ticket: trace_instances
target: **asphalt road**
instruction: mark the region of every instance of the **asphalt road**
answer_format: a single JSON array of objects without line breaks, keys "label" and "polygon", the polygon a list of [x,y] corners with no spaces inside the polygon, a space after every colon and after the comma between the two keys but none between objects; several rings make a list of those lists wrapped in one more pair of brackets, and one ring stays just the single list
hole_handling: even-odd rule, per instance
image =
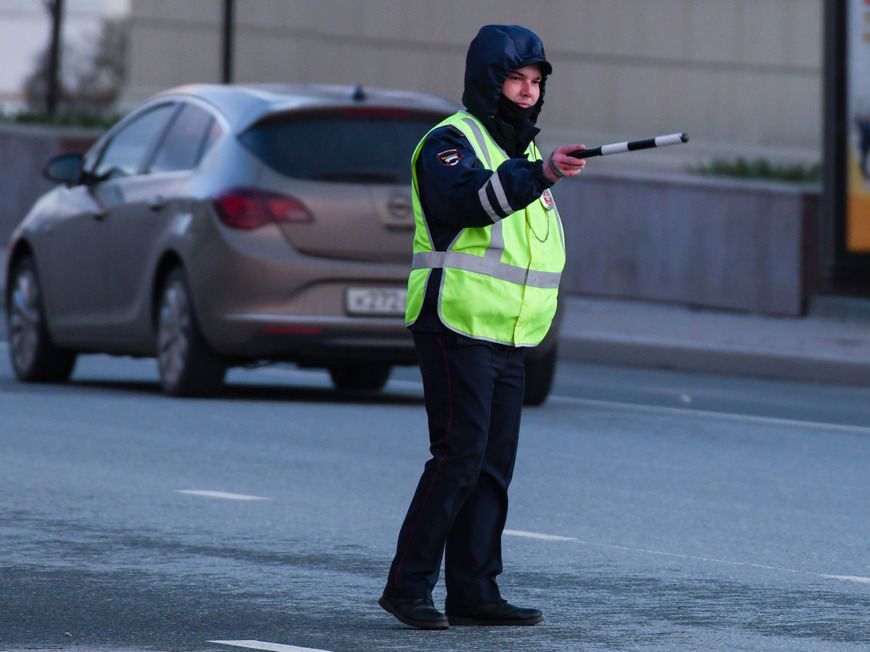
[{"label": "asphalt road", "polygon": [[173,400],[160,395],[153,361],[83,357],[72,382],[62,387],[17,384],[0,343],[0,587],[0,649],[228,651],[248,649],[290,650],[866,650],[870,645],[869,390],[561,364],[554,395],[544,407],[526,410],[504,547],[506,571],[499,583],[506,598],[543,609],[545,622],[533,628],[454,628],[445,632],[421,632],[404,627],[377,606],[397,531],[426,454],[421,387],[413,370],[402,371],[378,397],[335,393],[324,374],[283,368],[232,372],[226,394],[218,400]]}]

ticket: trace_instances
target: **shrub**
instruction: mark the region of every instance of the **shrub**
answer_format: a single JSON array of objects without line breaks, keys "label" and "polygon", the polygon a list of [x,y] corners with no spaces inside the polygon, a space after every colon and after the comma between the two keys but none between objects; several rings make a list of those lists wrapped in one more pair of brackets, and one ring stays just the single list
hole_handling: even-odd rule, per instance
[{"label": "shrub", "polygon": [[710,163],[697,165],[689,168],[689,172],[700,175],[730,177],[803,183],[820,183],[822,174],[821,165],[797,163],[793,164],[779,164],[773,163],[763,158],[749,160],[742,157],[733,160],[719,159],[713,159]]}]

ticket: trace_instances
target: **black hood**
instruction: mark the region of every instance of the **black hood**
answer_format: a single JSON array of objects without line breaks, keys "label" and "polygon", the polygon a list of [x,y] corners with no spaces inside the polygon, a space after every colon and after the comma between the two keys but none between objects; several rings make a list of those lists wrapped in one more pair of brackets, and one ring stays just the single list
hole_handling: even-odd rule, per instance
[{"label": "black hood", "polygon": [[[539,131],[535,125],[544,101],[546,78],[553,70],[546,58],[540,38],[528,29],[514,25],[488,25],[481,28],[469,47],[466,60],[465,83],[462,101],[468,111],[481,121],[500,144],[514,157],[517,148],[520,154]],[[540,97],[527,123],[515,129],[498,116],[498,102],[502,87],[510,72],[535,63],[540,66],[543,78],[540,85]]]}]

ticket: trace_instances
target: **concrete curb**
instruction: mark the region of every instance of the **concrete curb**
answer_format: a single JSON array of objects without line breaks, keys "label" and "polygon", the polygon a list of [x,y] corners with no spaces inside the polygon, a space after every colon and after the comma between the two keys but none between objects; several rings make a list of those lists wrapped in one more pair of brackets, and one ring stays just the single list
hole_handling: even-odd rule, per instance
[{"label": "concrete curb", "polygon": [[560,358],[577,362],[763,378],[855,386],[870,386],[870,321],[861,317],[870,313],[870,304],[867,300],[828,296],[816,306],[811,302],[809,313],[802,317],[785,317],[730,311],[700,310],[680,305],[575,296],[565,300],[565,317],[560,337]]},{"label": "concrete curb", "polygon": [[866,362],[817,356],[787,354],[752,350],[727,349],[706,345],[653,341],[641,341],[617,337],[578,336],[569,334],[560,338],[559,359],[582,363],[671,370],[718,375],[737,376],[851,386],[870,387],[870,366]]}]

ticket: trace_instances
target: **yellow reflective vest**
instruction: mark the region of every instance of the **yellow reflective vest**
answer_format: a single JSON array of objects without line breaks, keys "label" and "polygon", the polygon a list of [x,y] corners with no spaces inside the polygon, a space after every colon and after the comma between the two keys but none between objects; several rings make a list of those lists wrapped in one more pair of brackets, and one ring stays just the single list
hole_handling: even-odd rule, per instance
[{"label": "yellow reflective vest", "polygon": [[[426,137],[414,151],[412,165],[414,182],[412,195],[416,227],[406,309],[406,323],[411,326],[420,314],[428,281],[434,268],[443,269],[436,308],[440,319],[449,329],[472,338],[523,347],[539,345],[548,331],[556,311],[559,281],[565,262],[564,233],[559,215],[549,190],[538,200],[502,219],[492,210],[493,224],[483,227],[471,227],[462,229],[446,251],[435,251],[430,239],[419,196],[416,162]],[[494,172],[486,184],[493,184],[497,195],[504,197],[495,170],[509,158],[477,119],[467,112],[459,112],[441,122],[435,128],[452,125],[463,133],[485,167]],[[542,158],[532,142],[525,153],[532,161]],[[485,195],[486,185],[480,191]]]}]

